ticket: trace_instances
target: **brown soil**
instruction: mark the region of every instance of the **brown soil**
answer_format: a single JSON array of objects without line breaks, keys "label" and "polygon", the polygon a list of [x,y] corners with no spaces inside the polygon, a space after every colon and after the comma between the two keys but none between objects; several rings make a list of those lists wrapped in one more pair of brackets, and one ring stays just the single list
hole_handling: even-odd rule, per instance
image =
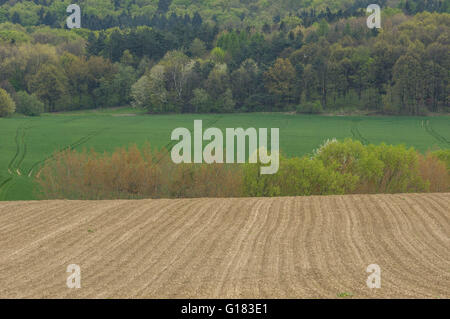
[{"label": "brown soil", "polygon": [[[336,298],[350,295],[356,298],[450,298],[450,194],[424,194],[420,195],[373,195],[252,199],[202,199],[123,201],[68,201],[8,202],[0,203],[0,298],[292,298]],[[68,289],[66,284],[68,264],[78,264],[81,268],[81,289]],[[381,268],[381,289],[368,289],[366,267],[371,264],[378,264]]]}]

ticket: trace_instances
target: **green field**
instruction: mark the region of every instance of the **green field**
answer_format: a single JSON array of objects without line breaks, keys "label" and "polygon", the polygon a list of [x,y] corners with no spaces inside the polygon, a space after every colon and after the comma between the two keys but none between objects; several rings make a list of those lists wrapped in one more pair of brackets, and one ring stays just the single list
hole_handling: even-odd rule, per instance
[{"label": "green field", "polygon": [[106,111],[84,112],[44,115],[38,118],[17,117],[8,119],[0,119],[0,200],[30,200],[35,198],[33,188],[33,174],[42,162],[56,151],[69,147],[78,149],[93,148],[99,152],[112,151],[116,148],[134,143],[141,145],[147,142],[158,148],[170,145],[170,137],[172,130],[178,127],[193,128],[193,121],[197,119],[203,120],[203,127],[217,127],[223,130],[227,128],[280,128],[280,145],[282,153],[288,156],[300,156],[311,152],[326,140],[332,138],[342,139],[348,137],[360,140],[364,143],[372,143],[403,144],[414,147],[422,152],[439,148],[450,148],[450,116],[432,117],[371,117],[341,116],[337,117],[281,114],[250,114],[168,115],[146,115],[130,109],[116,109]]}]

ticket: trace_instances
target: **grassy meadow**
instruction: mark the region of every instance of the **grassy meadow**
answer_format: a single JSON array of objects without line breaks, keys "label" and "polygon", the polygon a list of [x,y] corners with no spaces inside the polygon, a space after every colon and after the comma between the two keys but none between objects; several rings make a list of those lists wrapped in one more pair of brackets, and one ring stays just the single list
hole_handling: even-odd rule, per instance
[{"label": "grassy meadow", "polygon": [[335,138],[339,139],[352,138],[365,143],[379,144],[383,142],[390,144],[403,144],[414,147],[421,152],[438,149],[448,149],[450,145],[450,117],[391,117],[323,116],[284,114],[219,114],[197,115],[147,115],[129,108],[120,108],[111,110],[90,111],[54,114],[45,114],[40,117],[15,117],[7,119],[0,119],[0,200],[30,200],[35,199],[33,178],[41,164],[55,152],[69,147],[79,150],[92,148],[99,152],[113,152],[116,148],[136,143],[139,147],[148,141],[153,148],[171,147],[170,134],[177,126],[192,129],[194,120],[199,119],[203,120],[203,128],[216,127],[221,129],[242,127],[267,128],[280,128],[280,145],[282,153],[287,157],[300,156],[310,153],[327,139]]}]

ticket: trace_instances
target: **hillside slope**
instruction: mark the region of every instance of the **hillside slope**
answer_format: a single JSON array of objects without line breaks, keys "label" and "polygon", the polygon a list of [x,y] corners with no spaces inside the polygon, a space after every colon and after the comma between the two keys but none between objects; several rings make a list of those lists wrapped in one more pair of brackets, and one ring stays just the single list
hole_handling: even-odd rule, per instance
[{"label": "hillside slope", "polygon": [[[81,202],[60,201],[40,202],[14,202],[0,203],[0,298],[24,297],[67,298],[212,298],[299,298],[312,297],[335,298],[341,294],[352,295],[356,298],[450,298],[450,194],[432,194],[428,195],[390,195],[311,197],[260,199],[217,199]],[[367,289],[367,266],[376,263],[381,267],[381,289]],[[66,267],[74,263],[81,267],[81,289],[68,289]]]}]

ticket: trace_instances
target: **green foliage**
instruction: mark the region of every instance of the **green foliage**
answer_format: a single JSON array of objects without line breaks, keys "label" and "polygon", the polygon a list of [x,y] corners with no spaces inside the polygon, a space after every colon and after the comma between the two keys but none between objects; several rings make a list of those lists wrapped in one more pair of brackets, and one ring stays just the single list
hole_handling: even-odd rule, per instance
[{"label": "green foliage", "polygon": [[315,151],[313,157],[291,158],[280,157],[280,171],[274,175],[259,175],[259,165],[247,164],[244,169],[244,196],[293,196],[361,193],[403,193],[428,191],[429,184],[421,178],[418,166],[419,156],[414,149],[401,146],[374,145],[364,146],[358,141],[347,140],[341,142],[329,141]]},{"label": "green foliage", "polygon": [[264,74],[265,80],[266,85],[270,93],[274,94],[278,98],[280,102],[287,103],[289,104],[292,100],[294,92],[296,73],[294,68],[292,64],[289,59],[285,59],[279,58],[271,68]]},{"label": "green foliage", "polygon": [[37,25],[39,24],[39,14],[38,14],[40,7],[33,2],[31,1],[26,1],[24,2],[20,2],[15,5],[10,11],[9,14],[12,15],[17,14],[18,17],[21,24],[28,26]]},{"label": "green foliage", "polygon": [[204,42],[197,38],[192,42],[192,43],[190,47],[190,51],[193,57],[203,57],[206,53],[206,46]]},{"label": "green foliage", "polygon": [[[63,28],[67,14],[65,10],[70,1],[16,1],[0,2],[0,66],[1,82],[12,86],[15,90],[32,92],[52,111],[108,107],[128,104],[141,105],[151,112],[193,112],[204,110],[209,112],[288,111],[296,110],[301,113],[337,112],[341,110],[406,115],[424,115],[428,113],[448,112],[449,80],[449,43],[450,17],[447,4],[430,0],[423,4],[418,1],[399,2],[393,9],[394,2],[388,1],[383,9],[383,31],[367,29],[365,22],[365,13],[360,2],[352,0],[339,1],[323,0],[300,1],[284,0],[273,3],[265,0],[245,1],[138,0],[87,0],[82,3],[84,29],[68,30]],[[208,108],[201,100],[209,100]]]},{"label": "green foliage", "polygon": [[193,91],[194,96],[193,97],[191,101],[191,104],[193,105],[195,113],[209,113],[211,110],[212,103],[211,98],[205,89],[199,88]]},{"label": "green foliage", "polygon": [[225,63],[226,61],[226,54],[224,50],[218,47],[217,47],[213,49],[210,54],[212,60],[217,63]]},{"label": "green foliage", "polygon": [[217,104],[216,109],[225,112],[229,113],[234,111],[235,106],[235,102],[233,99],[232,93],[231,89],[227,89],[219,98],[217,101]]},{"label": "green foliage", "polygon": [[122,64],[117,64],[117,72],[110,78],[106,78],[102,79],[99,88],[95,91],[98,95],[99,104],[101,107],[105,107],[122,105],[126,105],[130,103],[131,99],[132,88],[132,84],[136,82],[136,77],[135,70],[133,67]]},{"label": "green foliage", "polygon": [[131,95],[133,100],[132,105],[133,107],[146,109],[151,107],[150,106],[150,91],[147,89],[150,85],[149,77],[145,75],[144,75],[133,85],[131,89],[132,91]]},{"label": "green foliage", "polygon": [[62,70],[53,65],[49,64],[43,66],[39,71],[39,72],[34,75],[30,81],[29,86],[30,91],[34,94],[41,100],[45,102],[47,110],[51,112],[57,110],[59,106],[64,104],[60,102],[66,97],[67,91],[67,83],[68,79],[62,71]]},{"label": "green foliage", "polygon": [[244,169],[244,196],[261,197],[284,196],[326,195],[335,194],[343,194],[352,191],[356,186],[359,177],[348,174],[342,174],[324,165],[319,159],[306,157],[300,158],[290,158],[280,157],[280,169],[276,175],[260,175],[260,169],[258,165],[247,164]]},{"label": "green foliage", "polygon": [[189,84],[189,80],[193,74],[193,61],[186,56],[182,51],[169,51],[160,62],[156,65],[134,85],[131,90],[131,94],[134,106],[146,108],[149,112],[154,113],[180,112],[185,104],[187,103],[190,96],[186,94]]},{"label": "green foliage", "polygon": [[318,35],[321,36],[327,36],[329,32],[329,26],[327,22],[324,19],[320,21],[318,28]]},{"label": "green foliage", "polygon": [[419,157],[417,151],[412,148],[408,149],[404,146],[389,146],[384,143],[378,146],[372,144],[368,146],[364,146],[358,141],[346,140],[343,142],[336,142],[328,144],[317,151],[317,157],[324,163],[326,167],[330,167],[342,173],[347,173],[358,176],[360,180],[358,188],[367,192],[397,193],[404,192],[426,191],[426,185],[419,175],[418,164]]},{"label": "green foliage", "polygon": [[8,22],[9,23],[4,23],[0,24],[0,43],[20,43],[29,42],[31,38],[27,33],[26,29],[18,25],[14,25]]},{"label": "green foliage", "polygon": [[12,115],[15,111],[16,107],[15,103],[7,92],[1,88],[0,89],[0,117],[7,117]]},{"label": "green foliage", "polygon": [[[52,28],[48,26],[40,26],[32,29],[31,35],[36,42],[44,44],[48,44],[57,46],[62,45],[69,43],[79,44],[84,47],[85,43],[83,36],[80,35],[81,31],[70,30],[72,31],[68,32],[67,30],[61,29]],[[80,51],[84,54],[83,50]]]},{"label": "green foliage", "polygon": [[29,116],[39,116],[43,111],[44,113],[44,104],[34,95],[29,95],[26,91],[22,91],[17,93],[16,97],[17,103],[16,102],[17,106],[16,112],[19,113]]},{"label": "green foliage", "polygon": [[382,144],[376,148],[374,145],[369,146],[369,150],[374,152],[383,164],[383,177],[378,184],[377,189],[388,193],[409,192],[418,192],[425,191],[427,187],[423,180],[419,177],[418,164],[418,153],[412,148],[408,149],[404,146],[389,146],[385,144]]},{"label": "green foliage", "polygon": [[297,106],[297,113],[314,114],[319,114],[323,112],[323,108],[320,101],[312,101],[310,102],[306,102]]},{"label": "green foliage", "polygon": [[353,294],[348,292],[341,292],[343,293],[339,293],[338,292],[337,297],[342,298],[346,298],[353,297]]},{"label": "green foliage", "polygon": [[0,23],[3,23],[8,21],[8,12],[6,8],[0,7]]}]

